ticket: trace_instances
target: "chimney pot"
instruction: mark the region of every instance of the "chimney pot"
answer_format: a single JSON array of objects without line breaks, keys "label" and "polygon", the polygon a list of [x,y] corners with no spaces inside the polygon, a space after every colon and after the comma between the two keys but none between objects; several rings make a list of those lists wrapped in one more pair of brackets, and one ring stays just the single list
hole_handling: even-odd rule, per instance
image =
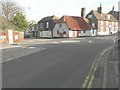
[{"label": "chimney pot", "polygon": [[100,3],[100,7],[97,8],[97,12],[101,14],[102,14],[102,5]]},{"label": "chimney pot", "polygon": [[85,15],[86,13],[85,8],[81,8],[81,16],[84,20],[85,19]]}]

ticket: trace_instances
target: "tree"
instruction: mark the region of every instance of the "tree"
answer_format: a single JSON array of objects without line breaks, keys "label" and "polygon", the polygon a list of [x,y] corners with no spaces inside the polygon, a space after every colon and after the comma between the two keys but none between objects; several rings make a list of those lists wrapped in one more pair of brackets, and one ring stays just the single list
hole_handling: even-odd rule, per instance
[{"label": "tree", "polygon": [[22,12],[17,12],[16,14],[11,21],[12,25],[14,26],[15,30],[22,31],[24,31],[28,29],[28,23],[26,19],[25,20],[25,15],[22,14]]},{"label": "tree", "polygon": [[8,1],[3,1],[5,2],[0,2],[1,6],[1,10],[2,22],[3,23],[2,26],[3,29],[7,29],[11,26],[11,22],[10,21],[13,16],[14,16],[17,11],[21,11],[19,7],[18,7],[16,3]]}]

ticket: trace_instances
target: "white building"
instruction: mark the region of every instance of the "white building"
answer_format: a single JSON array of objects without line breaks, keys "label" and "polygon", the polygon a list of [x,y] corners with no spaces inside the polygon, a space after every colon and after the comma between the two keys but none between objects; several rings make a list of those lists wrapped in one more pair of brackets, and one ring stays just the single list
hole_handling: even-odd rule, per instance
[{"label": "white building", "polygon": [[58,24],[57,22],[53,30],[53,37],[68,37],[75,38],[81,36],[91,36],[92,34],[89,26],[85,20],[83,18],[75,16],[63,16],[58,22]]}]

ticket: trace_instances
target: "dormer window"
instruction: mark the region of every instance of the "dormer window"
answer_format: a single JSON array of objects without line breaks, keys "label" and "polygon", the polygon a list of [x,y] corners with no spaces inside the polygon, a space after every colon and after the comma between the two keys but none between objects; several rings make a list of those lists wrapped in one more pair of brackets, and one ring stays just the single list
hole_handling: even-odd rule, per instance
[{"label": "dormer window", "polygon": [[92,18],[92,15],[88,15],[88,18]]}]

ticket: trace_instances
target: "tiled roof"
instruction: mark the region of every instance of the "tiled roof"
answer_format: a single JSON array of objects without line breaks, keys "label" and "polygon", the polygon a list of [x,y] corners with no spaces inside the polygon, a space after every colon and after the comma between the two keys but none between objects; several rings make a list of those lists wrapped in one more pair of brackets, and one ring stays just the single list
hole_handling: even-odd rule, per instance
[{"label": "tiled roof", "polygon": [[119,18],[119,12],[115,11],[111,11],[107,14],[110,14],[115,18],[118,20]]},{"label": "tiled roof", "polygon": [[[98,20],[103,20],[112,21],[116,21],[116,20],[112,15],[104,13],[101,14],[94,10],[92,10],[92,12]],[[108,19],[108,15],[110,15],[110,19]]]},{"label": "tiled roof", "polygon": [[42,18],[38,23],[41,22],[47,21],[51,21],[51,20],[55,21],[59,20],[59,18],[53,15],[54,16],[50,16]]},{"label": "tiled roof", "polygon": [[62,20],[67,24],[71,31],[72,30],[90,30],[90,28],[86,21],[82,18],[81,17],[73,16],[64,16],[59,20],[61,21]]}]

